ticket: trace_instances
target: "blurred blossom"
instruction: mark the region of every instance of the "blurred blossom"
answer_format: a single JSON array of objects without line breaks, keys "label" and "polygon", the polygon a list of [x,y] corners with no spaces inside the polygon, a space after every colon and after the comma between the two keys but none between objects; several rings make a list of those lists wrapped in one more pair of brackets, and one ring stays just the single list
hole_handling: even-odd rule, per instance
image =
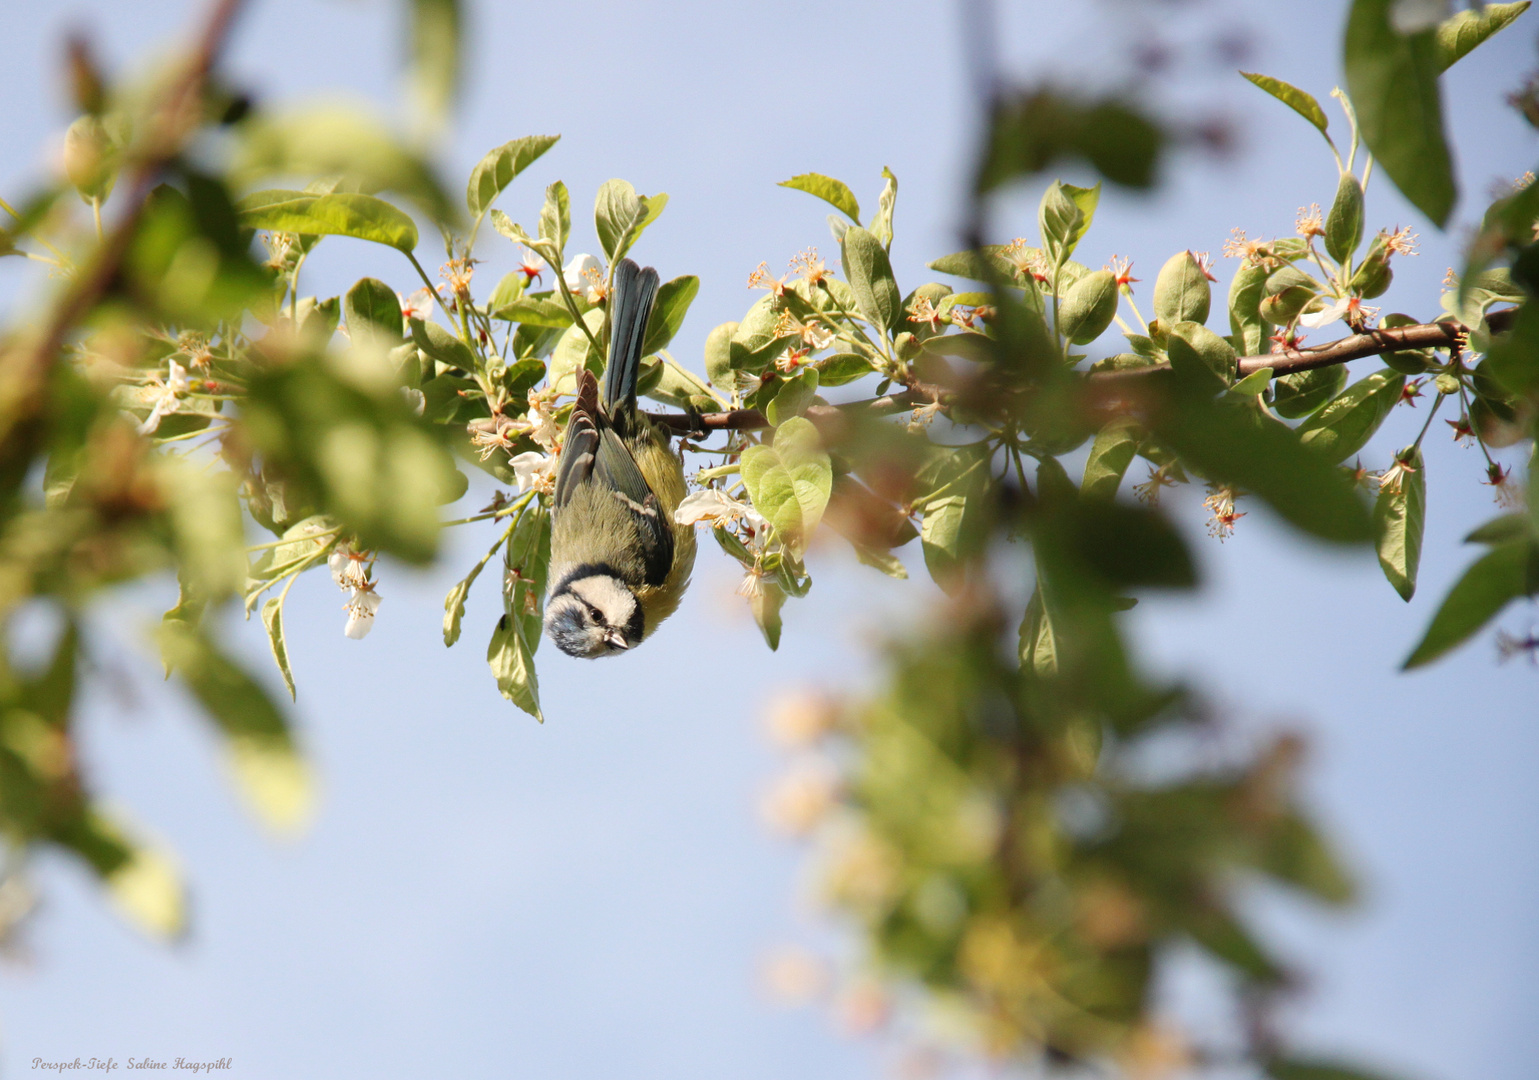
[{"label": "blurred blossom", "polygon": [[765,723],[771,738],[777,745],[790,750],[810,748],[836,728],[839,722],[840,710],[834,698],[820,691],[805,690],[780,695],[771,702],[766,712]]},{"label": "blurred blossom", "polygon": [[1176,1029],[1156,1024],[1144,1024],[1134,1029],[1127,1039],[1119,1056],[1129,1080],[1162,1080],[1187,1075],[1194,1062],[1186,1039]]},{"label": "blurred blossom", "polygon": [[837,775],[829,764],[819,759],[813,759],[796,765],[770,788],[761,803],[761,816],[774,831],[793,837],[805,836],[824,820],[837,803],[839,792]]},{"label": "blurred blossom", "polygon": [[955,820],[955,846],[957,856],[968,858],[988,858],[997,846],[1004,827],[1004,815],[993,799],[980,795],[966,797],[957,808]]},{"label": "blurred blossom", "polygon": [[1094,882],[1080,890],[1076,897],[1079,930],[1085,939],[1098,948],[1110,950],[1144,941],[1147,934],[1143,906],[1135,895],[1119,883],[1108,880]]},{"label": "blurred blossom", "polygon": [[787,946],[778,949],[766,956],[761,967],[761,983],[766,992],[779,1002],[789,1005],[803,1005],[824,993],[829,983],[828,967],[823,960],[806,949],[794,946]]},{"label": "blurred blossom", "polygon": [[836,838],[828,854],[823,884],[829,899],[861,912],[886,912],[901,885],[902,855],[891,845],[864,828],[855,827]]},{"label": "blurred blossom", "polygon": [[834,1007],[835,1021],[840,1030],[851,1036],[861,1036],[871,1034],[882,1028],[887,1022],[891,1013],[891,1000],[886,990],[876,980],[862,979],[845,989],[839,996]]}]

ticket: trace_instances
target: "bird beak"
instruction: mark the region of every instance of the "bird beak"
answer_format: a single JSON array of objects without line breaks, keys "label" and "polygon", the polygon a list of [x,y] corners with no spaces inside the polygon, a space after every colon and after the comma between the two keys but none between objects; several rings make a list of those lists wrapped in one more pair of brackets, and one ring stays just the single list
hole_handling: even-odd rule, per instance
[{"label": "bird beak", "polygon": [[619,631],[610,630],[606,635],[605,640],[606,644],[612,648],[623,651],[630,647],[628,643]]}]

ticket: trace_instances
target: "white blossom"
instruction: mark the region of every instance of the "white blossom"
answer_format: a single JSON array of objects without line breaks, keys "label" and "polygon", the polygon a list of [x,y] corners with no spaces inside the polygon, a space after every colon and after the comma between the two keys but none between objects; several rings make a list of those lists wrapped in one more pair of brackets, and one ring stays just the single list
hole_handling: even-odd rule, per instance
[{"label": "white blossom", "polygon": [[707,488],[689,495],[680,503],[674,514],[675,523],[683,525],[692,525],[703,521],[712,526],[728,526],[737,520],[745,521],[757,532],[766,524],[765,519],[750,505],[737,500],[714,488]]},{"label": "white blossom", "polygon": [[381,597],[374,590],[373,583],[365,583],[363,587],[353,589],[345,607],[348,617],[344,630],[345,636],[351,639],[361,639],[367,635],[372,628],[377,610],[381,602]]},{"label": "white blossom", "polygon": [[423,416],[425,411],[425,395],[421,390],[409,387],[401,387],[401,394],[416,416]]},{"label": "white blossom", "polygon": [[523,493],[532,490],[543,492],[553,491],[556,459],[548,454],[529,450],[510,459],[509,464],[515,475],[519,492]]},{"label": "white blossom", "polygon": [[568,289],[578,295],[584,295],[589,303],[595,304],[601,301],[605,295],[603,287],[604,271],[603,265],[594,255],[581,253],[574,256],[563,268],[562,275]]},{"label": "white blossom", "polygon": [[153,398],[152,410],[138,428],[140,435],[147,435],[155,432],[164,417],[177,411],[179,404],[179,396],[187,392],[190,384],[186,376],[186,370],[175,360],[168,361],[168,375]]},{"label": "white blossom", "polygon": [[408,295],[398,294],[403,318],[425,321],[431,317],[433,309],[434,293],[425,286]]},{"label": "white blossom", "polygon": [[364,553],[355,550],[349,542],[344,540],[337,543],[328,557],[328,567],[337,586],[344,591],[351,591],[363,587],[368,584],[365,568],[368,556]]}]

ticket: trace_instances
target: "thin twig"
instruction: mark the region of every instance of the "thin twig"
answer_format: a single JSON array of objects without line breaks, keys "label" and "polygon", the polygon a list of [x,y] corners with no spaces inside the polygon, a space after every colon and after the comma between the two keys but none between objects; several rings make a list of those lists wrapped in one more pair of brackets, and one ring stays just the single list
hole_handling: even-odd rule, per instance
[{"label": "thin twig", "polygon": [[215,0],[184,77],[168,93],[160,111],[161,129],[148,139],[149,151],[134,163],[129,174],[127,210],[99,247],[95,257],[62,298],[33,347],[0,361],[0,458],[15,460],[17,427],[36,415],[46,375],[61,354],[67,334],[107,292],[119,272],[149,196],[164,169],[180,153],[185,135],[177,126],[202,115],[198,105],[208,75],[212,71],[244,0]]},{"label": "thin twig", "polygon": [[[1308,349],[1288,349],[1274,353],[1245,357],[1238,359],[1238,376],[1242,378],[1259,370],[1270,368],[1276,377],[1309,370],[1337,365],[1389,352],[1450,347],[1469,329],[1457,322],[1447,321],[1388,329],[1371,330]],[[1163,363],[1141,368],[1095,373],[1088,377],[1094,386],[1136,381],[1158,372],[1170,370],[1170,364]],[[1502,332],[1510,327],[1518,309],[1506,309],[1489,313],[1487,322],[1492,332]]]}]

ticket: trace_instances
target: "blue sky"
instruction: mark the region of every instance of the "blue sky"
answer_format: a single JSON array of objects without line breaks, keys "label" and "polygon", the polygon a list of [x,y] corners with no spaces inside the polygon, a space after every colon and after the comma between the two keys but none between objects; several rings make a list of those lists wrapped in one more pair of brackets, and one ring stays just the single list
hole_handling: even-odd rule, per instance
[{"label": "blue sky", "polygon": [[[892,1046],[842,1037],[819,1010],[786,1011],[765,1000],[754,975],[764,952],[788,941],[840,949],[844,940],[806,901],[799,851],[764,832],[754,806],[779,760],[762,735],[756,703],[773,688],[811,682],[850,687],[872,677],[870,643],[894,620],[921,617],[935,594],[925,582],[891,583],[829,544],[812,553],[813,594],[787,608],[783,648],[770,655],[732,594],[734,570],[705,550],[685,609],[638,654],[592,666],[541,650],[544,727],[498,698],[482,645],[499,608],[490,577],[472,597],[461,644],[445,651],[439,633],[443,595],[492,540],[474,527],[455,531],[435,572],[384,567],[379,624],[362,644],[342,638],[341,596],[321,574],[295,588],[287,615],[303,731],[324,782],[315,826],[299,841],[273,842],[242,812],[220,771],[215,739],[130,641],[106,654],[137,702],[104,687],[87,705],[83,749],[100,790],[178,856],[193,892],[193,932],[179,947],[158,946],[119,921],[78,866],[48,857],[35,867],[47,904],[32,923],[33,967],[0,969],[0,1072],[20,1076],[36,1057],[233,1057],[236,1077],[886,1076]],[[1539,1052],[1539,784],[1539,674],[1520,662],[1497,667],[1489,635],[1422,675],[1394,670],[1469,555],[1458,538],[1495,512],[1477,458],[1434,433],[1428,455],[1430,520],[1418,596],[1404,605],[1366,552],[1340,553],[1297,537],[1256,507],[1224,546],[1203,537],[1199,493],[1175,497],[1208,582],[1198,596],[1146,600],[1130,620],[1152,664],[1194,675],[1246,732],[1293,725],[1312,733],[1310,795],[1366,886],[1361,910],[1324,916],[1276,895],[1257,896],[1257,911],[1312,980],[1290,1019],[1303,1044],[1430,1080],[1519,1080]],[[809,169],[840,176],[873,206],[884,164],[900,177],[894,264],[904,290],[933,277],[922,264],[953,249],[974,116],[965,62],[970,7],[916,3],[594,3],[580,6],[476,4],[464,108],[441,157],[451,191],[485,150],[518,135],[561,132],[564,139],[499,201],[515,220],[532,221],[546,182],[565,179],[578,211],[612,175],[672,200],[636,253],[664,274],[698,273],[702,288],[672,352],[698,371],[704,335],[752,302],[744,280],[761,259],[776,267],[811,243],[831,251],[821,203],[774,184]],[[1171,107],[1232,117],[1241,142],[1231,159],[1182,155],[1157,195],[1108,194],[1081,251],[1086,262],[1131,255],[1146,280],[1177,249],[1219,250],[1231,227],[1287,234],[1297,205],[1328,201],[1336,186],[1331,159],[1309,126],[1238,78],[1227,42],[1248,39],[1246,65],[1325,95],[1336,82],[1341,3],[1006,4],[1000,48],[1013,71],[1120,84],[1128,41],[1163,39],[1174,59]],[[229,60],[238,80],[268,102],[314,94],[349,97],[398,118],[399,5],[363,0],[253,3]],[[1534,134],[1499,102],[1534,64],[1532,15],[1449,74],[1446,98],[1466,196],[1450,235],[1438,235],[1380,181],[1369,192],[1369,225],[1415,224],[1423,254],[1400,264],[1388,304],[1430,318],[1459,237],[1488,186],[1534,165]],[[191,22],[190,3],[5,3],[12,61],[0,71],[0,189],[11,198],[47,165],[45,147],[69,121],[57,61],[66,28],[89,27],[111,67],[141,60]],[[383,248],[329,239],[306,266],[307,288],[330,296],[367,272],[409,291],[411,267]],[[1032,234],[1038,183],[1001,202],[999,235]],[[1381,468],[1421,417],[1395,415],[1364,457]],[[163,597],[124,596],[102,622],[130,632]],[[489,282],[514,263],[513,247],[490,235],[479,246]],[[254,623],[233,634],[265,675],[266,645]],[[25,302],[16,265],[0,275],[10,311]],[[587,216],[577,212],[577,250],[596,248]],[[1533,610],[1509,612],[1507,626],[1527,630]]]}]

